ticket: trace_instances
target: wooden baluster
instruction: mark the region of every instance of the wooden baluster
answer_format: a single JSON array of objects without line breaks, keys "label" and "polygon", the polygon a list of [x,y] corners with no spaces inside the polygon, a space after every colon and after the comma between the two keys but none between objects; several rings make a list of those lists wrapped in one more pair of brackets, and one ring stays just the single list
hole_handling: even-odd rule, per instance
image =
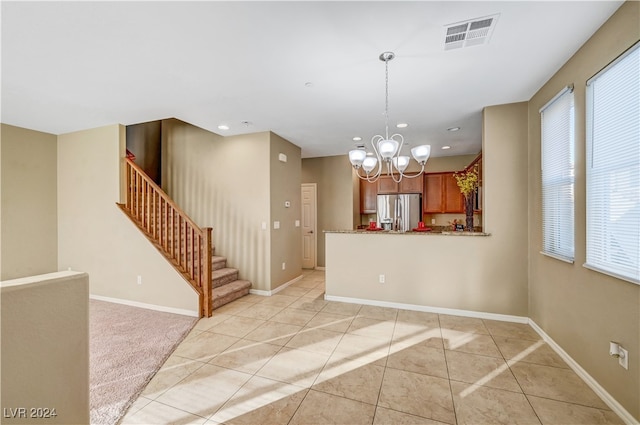
[{"label": "wooden baluster", "polygon": [[127,208],[127,210],[131,211],[131,165],[126,161],[124,162],[127,185],[127,199],[125,205]]},{"label": "wooden baluster", "polygon": [[134,198],[135,199],[134,206],[133,215],[137,220],[138,216],[138,212],[139,198],[138,199],[139,193],[139,176],[136,170],[134,177],[135,177]]},{"label": "wooden baluster", "polygon": [[165,252],[168,252],[168,236],[169,238],[168,229],[168,208],[166,200],[165,201],[163,197],[163,224],[162,222],[164,237],[164,248]]},{"label": "wooden baluster", "polygon": [[200,262],[201,258],[201,241],[202,243],[201,233],[198,232],[196,235],[195,246],[195,251],[194,256],[195,260],[194,264],[196,272],[194,277],[199,286],[201,287],[201,282],[200,280],[202,276],[202,266]]},{"label": "wooden baluster", "polygon": [[150,186],[147,181],[146,183],[145,181],[145,214],[144,212],[145,218],[145,222],[146,228],[148,233],[150,233],[150,219],[151,213],[150,208],[151,202],[150,198],[151,194]]},{"label": "wooden baluster", "polygon": [[136,211],[138,203],[137,195],[138,193],[137,178],[138,178],[136,170],[132,168],[132,207],[131,211],[134,217],[136,217]]},{"label": "wooden baluster", "polygon": [[136,189],[138,192],[138,210],[137,212],[138,216],[138,220],[142,220],[142,210],[144,207],[144,191],[142,187],[142,177],[139,172],[138,175],[138,186]]},{"label": "wooden baluster", "polygon": [[190,245],[190,256],[189,260],[190,266],[191,271],[190,271],[192,279],[195,277],[195,269],[194,265],[195,253],[195,243],[194,245],[195,237],[195,229],[192,227],[190,227],[190,234],[191,238]]},{"label": "wooden baluster", "polygon": [[184,236],[184,242],[182,238],[181,237],[182,245],[182,259],[183,263],[182,264],[186,271],[187,267],[187,257],[186,252],[188,244],[187,243],[187,233],[186,220],[183,220],[182,223],[182,229],[181,229]]},{"label": "wooden baluster", "polygon": [[168,226],[168,231],[170,235],[168,239],[169,246],[169,250],[168,251],[173,259],[174,255],[173,254],[174,246],[174,231],[173,233],[174,225],[173,212],[169,205],[167,205],[168,212],[170,212],[171,213],[169,227]]},{"label": "wooden baluster", "polygon": [[177,257],[178,265],[179,263],[182,267],[182,217],[178,216],[177,230],[178,234],[177,242],[178,244]]},{"label": "wooden baluster", "polygon": [[157,208],[157,193],[153,187],[152,185],[151,189],[152,191],[152,195],[151,200],[152,202],[150,210],[151,210],[151,219],[152,231],[152,235],[155,241],[158,242],[157,231],[157,213],[158,215]]}]

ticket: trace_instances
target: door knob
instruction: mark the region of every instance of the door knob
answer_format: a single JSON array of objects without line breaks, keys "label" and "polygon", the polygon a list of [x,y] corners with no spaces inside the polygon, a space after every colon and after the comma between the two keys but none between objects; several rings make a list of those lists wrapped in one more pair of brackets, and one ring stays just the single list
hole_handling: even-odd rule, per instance
[{"label": "door knob", "polygon": [[308,232],[311,234],[314,232],[311,230]]}]

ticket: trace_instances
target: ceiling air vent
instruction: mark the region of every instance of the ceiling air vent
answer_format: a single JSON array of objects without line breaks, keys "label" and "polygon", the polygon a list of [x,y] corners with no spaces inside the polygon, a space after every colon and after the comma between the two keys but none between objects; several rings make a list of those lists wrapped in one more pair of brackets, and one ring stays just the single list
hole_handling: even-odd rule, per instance
[{"label": "ceiling air vent", "polygon": [[499,14],[473,19],[468,21],[451,24],[446,26],[445,45],[444,43],[445,50],[449,50],[478,45],[487,44],[495,27]]}]

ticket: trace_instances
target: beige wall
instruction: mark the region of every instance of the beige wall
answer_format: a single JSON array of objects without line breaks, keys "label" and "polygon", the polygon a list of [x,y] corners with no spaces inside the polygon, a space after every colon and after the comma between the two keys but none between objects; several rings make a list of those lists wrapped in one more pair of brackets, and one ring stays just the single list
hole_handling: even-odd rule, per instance
[{"label": "beige wall", "polygon": [[[89,307],[88,303],[89,281],[87,273],[60,272],[2,282],[1,299],[1,384],[2,391],[0,404],[3,409],[3,424],[22,424],[35,423],[52,424],[89,424]],[[34,419],[27,410],[25,418],[7,416],[5,410],[20,408],[55,408],[57,417]]]},{"label": "beige wall", "polygon": [[[223,137],[178,120],[163,120],[163,188],[198,225],[213,228],[213,240],[216,255],[227,257],[229,267],[237,268],[241,278],[251,281],[253,289],[271,290],[271,258],[270,243],[272,223],[270,211],[270,133],[266,132],[230,137]],[[262,230],[262,223],[266,224],[266,230]]]},{"label": "beige wall", "polygon": [[325,230],[353,229],[355,215],[359,210],[353,211],[355,205],[354,198],[352,168],[346,155],[328,157],[308,158],[302,160],[302,183],[317,183],[317,266],[325,267]]},{"label": "beige wall", "polygon": [[428,160],[425,166],[425,173],[460,171],[467,167],[477,156],[477,154],[473,154],[471,155],[460,155],[437,157],[433,157]]},{"label": "beige wall", "polygon": [[[194,312],[198,311],[198,296],[151,243],[143,235],[115,204],[120,200],[120,179],[122,159],[125,154],[125,130],[123,126],[112,125],[95,129],[66,134],[58,136],[58,171],[57,176],[58,198],[58,269],[63,270],[70,268],[86,272],[91,276],[90,290],[92,295],[123,299]],[[142,276],[142,285],[137,285],[137,276]]]},{"label": "beige wall", "polygon": [[[280,229],[275,229],[271,224],[271,286],[272,290],[285,283],[301,275],[302,267],[302,257],[301,253],[302,239],[301,227],[295,225],[296,220],[301,220],[301,149],[274,133],[270,133],[270,173],[270,200],[271,222],[280,221]],[[281,162],[278,157],[281,153],[287,155],[287,162]],[[290,207],[285,207],[285,201],[290,202]],[[286,268],[282,270],[283,262]]]},{"label": "beige wall", "polygon": [[[485,228],[492,236],[473,236],[417,235],[327,234],[327,270],[326,275],[327,295],[364,299],[528,317],[527,295],[527,103],[485,108],[483,146],[485,198]],[[378,284],[378,274],[385,274],[387,284]]]},{"label": "beige wall", "polygon": [[[624,51],[640,39],[640,3],[632,1],[624,4],[594,35],[532,98],[529,105],[529,241],[529,281],[530,287],[529,308],[531,318],[633,415],[640,421],[640,286],[584,268],[585,258],[586,197],[585,174],[585,101],[586,81]],[[542,250],[540,168],[540,120],[539,109],[565,86],[574,83],[576,140],[575,229],[575,263],[570,264],[538,254]],[[621,368],[616,360],[608,356],[608,343],[613,340],[619,342],[630,351],[629,371]]]},{"label": "beige wall", "polygon": [[40,132],[2,124],[0,141],[1,173],[1,187],[0,214],[1,218],[0,241],[0,280],[10,279],[57,271],[57,223],[56,205],[57,201],[56,174],[56,136]]}]

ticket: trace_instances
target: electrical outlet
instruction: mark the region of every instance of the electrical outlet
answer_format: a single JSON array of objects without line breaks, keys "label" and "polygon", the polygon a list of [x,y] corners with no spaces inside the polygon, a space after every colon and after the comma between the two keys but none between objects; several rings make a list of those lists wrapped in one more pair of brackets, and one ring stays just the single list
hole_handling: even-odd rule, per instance
[{"label": "electrical outlet", "polygon": [[138,275],[137,278],[137,284],[140,285],[142,284],[142,276]]},{"label": "electrical outlet", "polygon": [[379,277],[379,282],[380,284],[384,284],[385,282],[385,276],[384,274],[380,274]]},{"label": "electrical outlet", "polygon": [[627,370],[628,370],[628,356],[629,358],[628,350],[625,349],[621,347],[620,346],[619,351],[620,357],[618,358],[620,366],[621,366]]},{"label": "electrical outlet", "polygon": [[436,219],[431,219],[431,223],[432,225],[436,224]]},{"label": "electrical outlet", "polygon": [[285,270],[286,268],[286,264],[284,261],[282,264],[282,270]]}]

